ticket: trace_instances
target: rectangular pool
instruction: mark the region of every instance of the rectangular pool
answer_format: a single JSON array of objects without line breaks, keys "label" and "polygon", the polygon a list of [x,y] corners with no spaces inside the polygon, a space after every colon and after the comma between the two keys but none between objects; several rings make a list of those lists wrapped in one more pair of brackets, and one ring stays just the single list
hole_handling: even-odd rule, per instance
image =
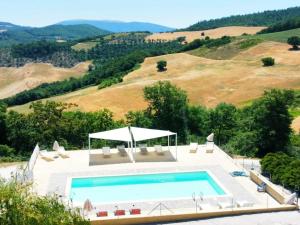
[{"label": "rectangular pool", "polygon": [[157,200],[185,199],[192,198],[194,192],[198,197],[199,193],[203,196],[212,196],[225,195],[225,192],[212,177],[207,171],[199,171],[195,172],[167,173],[137,175],[115,176],[94,177],[84,178],[72,178],[71,187],[69,197],[76,203],[84,202],[86,199],[90,199],[93,204],[104,204],[125,202],[132,203],[140,201]]}]

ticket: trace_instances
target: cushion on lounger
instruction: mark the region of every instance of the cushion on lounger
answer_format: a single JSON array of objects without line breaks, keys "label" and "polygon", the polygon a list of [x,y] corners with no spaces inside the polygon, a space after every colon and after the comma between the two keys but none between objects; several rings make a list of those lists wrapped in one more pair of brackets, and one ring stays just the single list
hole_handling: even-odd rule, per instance
[{"label": "cushion on lounger", "polygon": [[115,216],[120,216],[125,215],[125,210],[116,210],[115,212]]},{"label": "cushion on lounger", "polygon": [[131,215],[134,215],[141,214],[141,209],[131,209],[130,212]]},{"label": "cushion on lounger", "polygon": [[104,217],[108,216],[108,212],[106,211],[100,211],[98,212],[97,213],[97,217]]}]

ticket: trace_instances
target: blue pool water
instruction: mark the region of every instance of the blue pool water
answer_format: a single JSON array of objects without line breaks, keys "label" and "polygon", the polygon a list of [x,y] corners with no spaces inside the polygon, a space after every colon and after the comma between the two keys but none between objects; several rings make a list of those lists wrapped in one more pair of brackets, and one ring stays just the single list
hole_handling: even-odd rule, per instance
[{"label": "blue pool water", "polygon": [[140,175],[118,176],[93,177],[89,178],[72,178],[70,197],[74,202],[83,202],[87,199],[90,199],[94,203],[103,204],[107,203],[130,202],[153,200],[160,200],[186,198],[191,198],[193,193],[200,194],[203,196],[210,196],[225,195],[226,193],[206,171],[199,171],[195,172],[173,173],[150,174]]}]

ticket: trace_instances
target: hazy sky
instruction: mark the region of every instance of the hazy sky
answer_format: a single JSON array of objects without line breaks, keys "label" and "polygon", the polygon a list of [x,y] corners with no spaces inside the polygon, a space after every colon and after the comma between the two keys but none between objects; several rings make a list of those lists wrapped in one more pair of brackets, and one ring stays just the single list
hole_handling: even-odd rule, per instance
[{"label": "hazy sky", "polygon": [[152,22],[177,28],[185,27],[201,20],[215,18],[232,15],[241,14],[267,10],[287,8],[294,6],[300,6],[300,0],[204,0],[112,0],[0,0],[0,21],[10,22],[22,25],[39,26],[43,26],[55,23],[63,20],[72,19],[88,19],[134,21],[141,21]]}]

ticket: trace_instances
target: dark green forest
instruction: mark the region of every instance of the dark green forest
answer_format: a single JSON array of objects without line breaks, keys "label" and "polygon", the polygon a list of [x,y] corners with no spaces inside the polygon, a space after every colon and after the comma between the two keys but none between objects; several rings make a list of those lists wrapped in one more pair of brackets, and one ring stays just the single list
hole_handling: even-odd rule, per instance
[{"label": "dark green forest", "polygon": [[272,25],[265,29],[259,32],[258,34],[271,33],[278,32],[300,28],[300,17],[294,17],[296,18],[289,19],[285,21],[277,23],[273,25]]},{"label": "dark green forest", "polygon": [[281,22],[300,16],[300,7],[287,8],[289,9],[277,10],[267,11],[250,14],[244,15],[237,15],[216,19],[201,21],[189,27],[181,30],[189,31],[193,31],[211,29],[228,26],[270,26],[275,24]]}]

